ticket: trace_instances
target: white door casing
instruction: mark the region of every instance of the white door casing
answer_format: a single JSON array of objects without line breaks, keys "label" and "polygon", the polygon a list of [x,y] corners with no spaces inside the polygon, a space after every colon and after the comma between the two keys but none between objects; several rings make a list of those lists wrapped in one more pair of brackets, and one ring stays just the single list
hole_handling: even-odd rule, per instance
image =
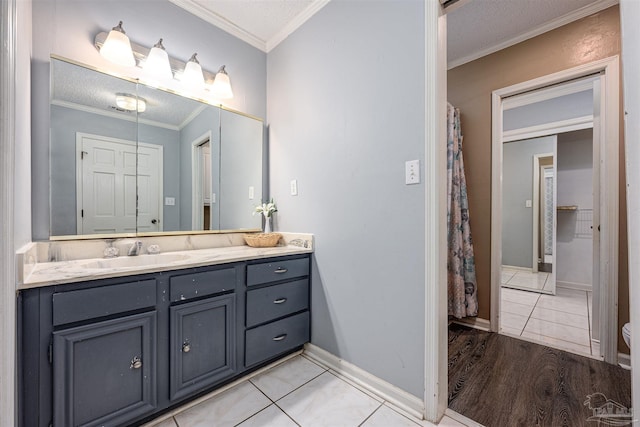
[{"label": "white door casing", "polygon": [[[491,302],[491,330],[497,332],[499,328],[500,282],[500,266],[502,255],[501,246],[502,164],[503,122],[502,124],[503,98],[599,73],[601,73],[600,122],[602,126],[594,126],[594,146],[599,145],[598,153],[599,157],[594,157],[594,175],[599,178],[600,195],[593,200],[599,200],[600,212],[600,247],[594,258],[599,255],[601,301],[599,309],[602,322],[600,326],[601,349],[606,362],[617,364],[617,349],[618,245],[619,196],[618,189],[619,135],[619,56],[614,56],[497,90],[492,93],[492,245],[491,257],[492,261],[491,276],[492,285]],[[594,240],[596,240],[597,226],[594,212]],[[600,164],[600,169],[596,171],[595,164]]]},{"label": "white door casing", "polygon": [[[202,151],[202,145],[209,141],[211,144],[212,138],[212,131],[208,131],[191,142],[191,153],[192,159],[191,163],[192,177],[192,200],[191,202],[192,230],[201,230],[204,228],[203,207],[206,198],[205,191],[206,191],[203,180],[205,173],[204,157]],[[214,211],[213,206],[216,202],[216,196],[211,192],[212,185],[209,189],[210,216],[210,223],[212,227],[214,223],[213,220]],[[211,172],[211,151],[209,157],[209,169]]]}]

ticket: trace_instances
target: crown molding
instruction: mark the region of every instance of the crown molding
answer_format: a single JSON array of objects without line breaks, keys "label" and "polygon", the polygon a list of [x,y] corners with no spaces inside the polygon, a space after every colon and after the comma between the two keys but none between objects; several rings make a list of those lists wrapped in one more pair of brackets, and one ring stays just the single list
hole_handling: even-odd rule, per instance
[{"label": "crown molding", "polygon": [[266,53],[266,42],[260,38],[245,30],[223,17],[203,7],[192,0],[169,0],[170,2],[213,25],[234,36],[244,41],[254,47]]},{"label": "crown molding", "polygon": [[266,42],[266,52],[269,52],[305,23],[309,19],[320,10],[328,4],[330,0],[313,1],[308,7],[299,14],[276,34]]},{"label": "crown molding", "polygon": [[180,127],[156,121],[140,118],[134,115],[128,116],[120,112],[113,112],[71,102],[58,100],[52,100],[50,104],[75,110],[112,118],[132,122],[138,123],[170,130],[179,131]]},{"label": "crown molding", "polygon": [[491,54],[555,29],[591,15],[618,4],[620,0],[600,0],[595,2],[547,22],[524,33],[512,38],[487,48],[461,58],[448,62],[448,69],[451,69]]}]

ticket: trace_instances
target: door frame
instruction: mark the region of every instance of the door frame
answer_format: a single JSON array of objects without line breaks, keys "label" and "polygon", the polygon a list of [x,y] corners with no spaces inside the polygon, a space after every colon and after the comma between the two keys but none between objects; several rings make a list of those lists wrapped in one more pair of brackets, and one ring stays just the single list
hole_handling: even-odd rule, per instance
[{"label": "door frame", "polygon": [[[556,181],[555,176],[557,153],[557,136],[554,135],[554,153],[542,153],[533,155],[533,174],[532,178],[533,192],[532,215],[533,213],[532,260],[532,272],[538,272],[538,266],[540,255],[544,258],[544,254],[539,253],[541,232],[540,225],[540,213],[541,203],[540,192],[542,176],[540,172],[541,168],[540,161],[541,158],[551,157],[553,159],[554,181],[553,191],[554,203],[556,202]],[[553,261],[555,261],[555,236],[554,234],[553,249]],[[556,219],[554,214],[554,230]],[[555,295],[555,284],[553,293]],[[556,263],[552,261],[552,266]]]},{"label": "door frame", "polygon": [[[204,226],[204,218],[202,210],[202,202],[204,198],[202,182],[201,177],[204,172],[203,166],[200,161],[200,155],[201,153],[200,146],[208,141],[213,147],[212,131],[208,131],[193,140],[191,144],[191,161],[192,179],[191,218],[192,230],[202,230]],[[217,202],[210,196],[210,224],[213,224],[213,204]],[[213,158],[213,150],[211,150],[211,158]],[[213,186],[211,186],[212,192],[213,195]]]},{"label": "door frame", "polygon": [[503,102],[507,97],[598,73],[603,75],[600,100],[601,124],[599,128],[600,152],[600,252],[600,279],[601,299],[600,303],[601,327],[601,350],[605,361],[613,364],[617,363],[618,319],[618,277],[619,165],[619,55],[586,64],[496,90],[492,94],[492,196],[491,245],[491,331],[498,332],[499,328],[501,241],[502,237],[501,226],[502,186]]}]

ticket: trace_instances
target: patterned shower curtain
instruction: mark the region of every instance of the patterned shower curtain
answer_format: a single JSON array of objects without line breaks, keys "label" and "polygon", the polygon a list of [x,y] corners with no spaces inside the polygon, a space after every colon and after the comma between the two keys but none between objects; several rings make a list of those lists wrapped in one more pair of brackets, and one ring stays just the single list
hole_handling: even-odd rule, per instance
[{"label": "patterned shower curtain", "polygon": [[470,228],[466,181],[465,177],[462,150],[462,142],[463,138],[460,126],[460,111],[449,104],[447,119],[448,128],[447,149],[447,189],[448,255],[447,259],[448,275],[448,314],[457,318],[477,315],[478,305],[473,246]]}]

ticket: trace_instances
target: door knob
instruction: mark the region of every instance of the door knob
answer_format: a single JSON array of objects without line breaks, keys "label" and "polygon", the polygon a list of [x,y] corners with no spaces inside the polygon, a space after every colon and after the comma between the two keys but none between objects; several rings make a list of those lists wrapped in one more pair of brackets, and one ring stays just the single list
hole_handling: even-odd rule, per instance
[{"label": "door knob", "polygon": [[152,219],[151,222],[153,224],[157,224],[158,222],[158,220],[156,219]]},{"label": "door knob", "polygon": [[142,363],[141,358],[140,356],[136,356],[131,360],[130,369],[138,369],[142,367]]},{"label": "door knob", "polygon": [[186,353],[190,352],[190,343],[188,342],[184,342],[182,346],[182,352]]}]

